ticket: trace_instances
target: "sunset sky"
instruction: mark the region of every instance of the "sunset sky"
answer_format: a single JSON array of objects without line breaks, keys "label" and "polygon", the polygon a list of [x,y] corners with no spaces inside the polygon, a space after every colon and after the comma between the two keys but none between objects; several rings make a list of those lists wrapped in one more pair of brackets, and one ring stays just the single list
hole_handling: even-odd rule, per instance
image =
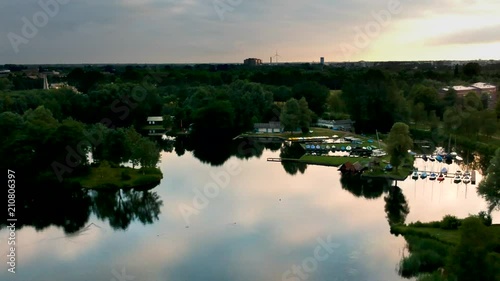
[{"label": "sunset sky", "polygon": [[[61,4],[50,6],[54,13],[47,14],[37,0],[0,1],[0,64],[13,63],[25,64],[60,63],[223,63],[241,62],[248,57],[257,57],[266,62],[278,50],[280,62],[317,62],[322,55],[327,62],[340,61],[434,60],[455,60],[500,59],[500,1],[496,0],[334,0],[313,0],[309,1],[285,0],[85,0],[58,0]],[[40,26],[34,34],[23,34],[24,18],[34,24],[34,15]],[[41,0],[42,3],[58,3],[53,0]]]}]

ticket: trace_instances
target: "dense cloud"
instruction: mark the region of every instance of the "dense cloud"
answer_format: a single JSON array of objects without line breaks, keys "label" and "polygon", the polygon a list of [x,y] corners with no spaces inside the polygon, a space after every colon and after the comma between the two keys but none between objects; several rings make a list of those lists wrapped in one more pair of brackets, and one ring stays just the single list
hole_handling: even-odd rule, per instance
[{"label": "dense cloud", "polygon": [[[354,44],[357,27],[362,30],[368,23],[376,21],[374,15],[388,10],[389,3],[398,3],[398,13],[390,14],[390,19],[370,40],[376,42],[379,37],[386,36],[397,44],[399,37],[391,32],[405,21],[411,21],[414,26],[431,19],[447,16],[484,18],[489,13],[500,8],[499,2],[488,0],[445,0],[439,1],[385,0],[381,1],[349,0],[336,1],[328,0],[303,1],[289,0],[143,0],[59,0],[58,12],[48,18],[47,24],[39,28],[33,38],[23,36],[23,16],[33,23],[33,16],[44,11],[38,2],[47,3],[57,0],[26,0],[22,1],[1,1],[0,9],[0,63],[31,63],[156,62],[240,62],[246,57],[259,57],[266,61],[277,49],[286,61],[313,61],[324,55],[329,60],[342,60],[346,57],[339,53],[341,44]],[[467,33],[455,44],[470,43],[469,39],[478,43],[491,41],[492,30],[482,30],[483,37],[476,32]],[[354,55],[352,59],[377,56],[377,51],[367,45]],[[430,29],[427,38],[421,38],[422,42],[430,40],[435,44],[449,44],[451,40],[435,40],[436,35]],[[25,39],[21,44],[18,37],[16,45],[18,52],[12,47],[13,33]],[[450,37],[460,31],[450,28]]]}]

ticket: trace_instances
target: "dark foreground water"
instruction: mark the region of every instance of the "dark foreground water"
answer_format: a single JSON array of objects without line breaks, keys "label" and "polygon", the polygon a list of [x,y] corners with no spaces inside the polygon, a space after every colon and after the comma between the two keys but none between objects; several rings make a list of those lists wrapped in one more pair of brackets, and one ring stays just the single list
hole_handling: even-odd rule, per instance
[{"label": "dark foreground water", "polygon": [[[401,199],[390,202],[393,206],[389,209],[385,199],[388,195],[389,185],[382,183],[378,186],[341,184],[340,175],[335,168],[308,166],[303,174],[299,171],[293,176],[287,173],[281,164],[267,162],[266,157],[279,157],[279,152],[265,151],[261,157],[242,160],[233,157],[217,168],[202,163],[189,152],[180,157],[173,153],[163,153],[161,165],[165,178],[155,189],[145,192],[122,192],[109,194],[92,192],[85,194],[85,200],[67,199],[76,201],[61,209],[54,216],[63,216],[55,225],[64,225],[69,235],[62,228],[31,218],[41,231],[36,231],[32,225],[16,231],[16,274],[8,273],[7,254],[7,229],[0,230],[0,247],[2,251],[0,280],[44,281],[65,280],[78,281],[101,280],[105,281],[222,280],[327,280],[380,281],[403,280],[396,272],[405,244],[404,238],[390,235],[388,217],[402,217],[385,210],[398,210]],[[427,180],[398,182],[410,211],[406,222],[440,220],[446,213],[461,217],[486,209],[486,203],[476,195],[475,187],[452,184],[450,179],[441,184]],[[493,213],[495,223],[500,223],[500,213]],[[87,211],[77,211],[83,205]],[[419,160],[418,165],[423,167],[424,163]]]}]

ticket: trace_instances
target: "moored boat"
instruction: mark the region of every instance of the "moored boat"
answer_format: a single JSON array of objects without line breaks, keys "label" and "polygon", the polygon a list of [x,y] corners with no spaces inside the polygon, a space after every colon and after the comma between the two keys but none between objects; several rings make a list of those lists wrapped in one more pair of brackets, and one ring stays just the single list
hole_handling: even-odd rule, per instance
[{"label": "moored boat", "polygon": [[435,157],[431,155],[431,157],[430,155],[428,159],[433,162],[435,161]]},{"label": "moored boat", "polygon": [[419,176],[418,177],[418,172],[416,171],[414,171],[412,175],[412,179],[417,180]]},{"label": "moored boat", "polygon": [[445,180],[445,176],[442,174],[440,174],[437,179],[437,181],[441,182]]},{"label": "moored boat", "polygon": [[420,176],[422,180],[423,179],[427,178],[427,176],[428,176],[426,172],[424,172],[426,171],[422,172]]},{"label": "moored boat", "polygon": [[462,178],[463,183],[467,184],[471,182],[471,180],[470,176],[466,175]]},{"label": "moored boat", "polygon": [[456,183],[460,183],[462,179],[461,178],[459,175],[456,175],[453,180],[455,184]]},{"label": "moored boat", "polygon": [[436,180],[437,176],[435,173],[431,173],[429,177],[429,180]]}]

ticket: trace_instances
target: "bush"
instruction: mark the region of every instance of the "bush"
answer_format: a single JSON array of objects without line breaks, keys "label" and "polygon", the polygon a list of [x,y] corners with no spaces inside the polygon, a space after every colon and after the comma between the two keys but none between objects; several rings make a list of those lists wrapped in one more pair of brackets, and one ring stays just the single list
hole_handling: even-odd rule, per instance
[{"label": "bush", "polygon": [[121,179],[127,181],[125,180],[130,180],[131,178],[131,177],[128,171],[122,171],[121,174]]},{"label": "bush", "polygon": [[446,281],[445,277],[443,277],[442,278],[441,273],[437,272],[432,273],[434,274],[426,274],[421,276],[416,280],[419,281]]},{"label": "bush", "polygon": [[148,175],[144,175],[146,176],[141,176],[134,180],[133,184],[136,186],[146,185],[154,183],[159,181],[159,178],[156,176]]},{"label": "bush", "polygon": [[420,262],[419,257],[413,254],[408,257],[403,259],[400,263],[399,268],[399,273],[402,277],[407,278],[409,278],[417,276],[420,272],[419,273],[420,266]]},{"label": "bush", "polygon": [[160,175],[162,174],[160,169],[156,168],[148,168],[142,167],[144,168],[139,169],[139,173],[147,175]]},{"label": "bush", "polygon": [[460,221],[457,217],[449,215],[446,215],[442,220],[440,225],[441,229],[448,230],[457,230],[460,225]]},{"label": "bush", "polygon": [[477,214],[479,215],[475,215],[472,217],[476,217],[481,220],[482,223],[486,226],[491,226],[492,224],[492,219],[491,215],[490,215],[484,211],[482,211]]}]

